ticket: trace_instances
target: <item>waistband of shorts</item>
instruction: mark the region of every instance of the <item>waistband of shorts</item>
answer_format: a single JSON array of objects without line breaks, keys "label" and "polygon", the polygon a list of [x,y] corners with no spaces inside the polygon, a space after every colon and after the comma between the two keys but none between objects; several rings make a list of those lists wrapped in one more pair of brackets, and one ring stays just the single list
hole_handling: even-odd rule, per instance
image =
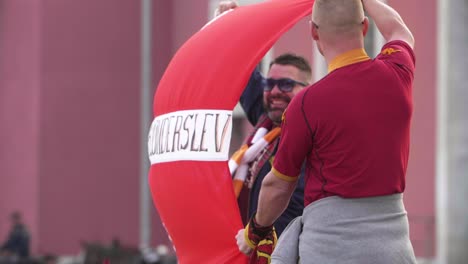
[{"label": "waistband of shorts", "polygon": [[322,215],[327,214],[333,215],[340,214],[345,214],[359,215],[361,211],[364,215],[365,214],[371,211],[376,213],[399,212],[406,212],[403,203],[403,193],[395,193],[397,194],[359,198],[343,198],[339,196],[332,196],[320,199],[308,205],[304,210],[304,216],[318,212]]}]

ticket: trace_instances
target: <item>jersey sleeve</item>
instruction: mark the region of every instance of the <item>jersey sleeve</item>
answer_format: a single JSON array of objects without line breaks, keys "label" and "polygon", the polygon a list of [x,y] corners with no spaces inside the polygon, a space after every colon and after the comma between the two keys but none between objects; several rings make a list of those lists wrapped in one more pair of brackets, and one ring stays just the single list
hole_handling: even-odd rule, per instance
[{"label": "jersey sleeve", "polygon": [[305,93],[300,93],[295,96],[288,106],[283,116],[280,142],[273,164],[272,172],[273,172],[275,176],[287,181],[295,181],[300,174],[303,163],[308,153],[311,151],[313,142],[312,134],[312,130],[308,122],[306,114],[303,108],[304,96]]},{"label": "jersey sleeve", "polygon": [[376,58],[376,59],[384,61],[390,64],[399,74],[401,79],[411,84],[414,78],[415,64],[415,55],[413,49],[405,42],[400,40],[396,40],[387,43],[383,46],[380,54]]}]

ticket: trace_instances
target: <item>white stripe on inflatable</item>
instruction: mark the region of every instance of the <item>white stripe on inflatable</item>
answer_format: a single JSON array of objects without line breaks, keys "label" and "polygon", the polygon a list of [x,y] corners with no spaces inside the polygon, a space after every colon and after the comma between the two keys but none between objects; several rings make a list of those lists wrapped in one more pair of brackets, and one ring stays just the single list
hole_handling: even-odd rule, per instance
[{"label": "white stripe on inflatable", "polygon": [[232,111],[222,110],[182,110],[158,116],[153,120],[148,137],[148,151],[151,164],[184,160],[207,161],[227,161],[231,136],[232,124]]}]

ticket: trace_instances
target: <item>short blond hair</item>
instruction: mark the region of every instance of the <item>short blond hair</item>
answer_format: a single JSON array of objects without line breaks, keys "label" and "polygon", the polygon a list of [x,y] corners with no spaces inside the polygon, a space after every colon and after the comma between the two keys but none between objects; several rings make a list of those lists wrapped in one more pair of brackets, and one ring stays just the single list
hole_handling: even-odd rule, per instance
[{"label": "short blond hair", "polygon": [[312,22],[319,28],[328,32],[341,34],[344,33],[350,33],[359,30],[360,26],[364,19],[364,12],[361,0],[316,0],[313,7],[312,18]]}]

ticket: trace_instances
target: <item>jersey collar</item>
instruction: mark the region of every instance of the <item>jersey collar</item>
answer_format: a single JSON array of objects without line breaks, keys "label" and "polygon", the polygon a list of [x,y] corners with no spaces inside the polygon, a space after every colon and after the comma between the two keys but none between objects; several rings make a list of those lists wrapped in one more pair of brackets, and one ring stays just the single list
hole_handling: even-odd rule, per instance
[{"label": "jersey collar", "polygon": [[332,60],[328,67],[328,74],[336,69],[352,64],[364,61],[371,59],[370,58],[364,49],[360,48],[361,49],[354,49],[339,55]]}]

